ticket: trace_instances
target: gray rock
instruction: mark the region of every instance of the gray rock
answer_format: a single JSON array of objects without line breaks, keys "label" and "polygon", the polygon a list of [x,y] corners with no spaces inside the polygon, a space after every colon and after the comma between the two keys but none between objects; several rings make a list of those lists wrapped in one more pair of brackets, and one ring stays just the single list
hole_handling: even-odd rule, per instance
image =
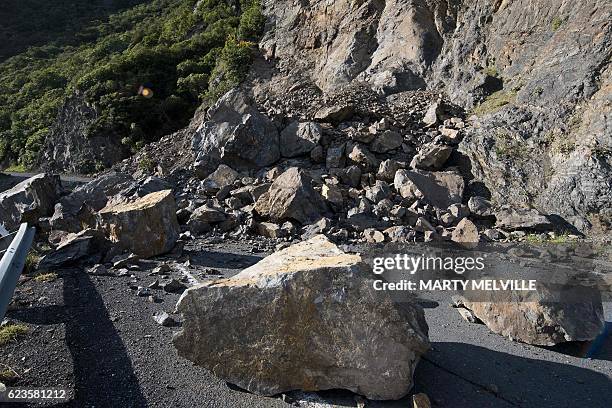
[{"label": "gray rock", "polygon": [[258,234],[270,238],[279,238],[285,236],[286,232],[277,224],[268,222],[261,222],[256,225],[256,227]]},{"label": "gray rock", "polygon": [[140,197],[156,192],[166,190],[171,190],[175,187],[171,183],[154,176],[149,176],[141,182],[139,184],[136,194]]},{"label": "gray rock", "polygon": [[381,162],[376,176],[380,179],[386,181],[393,181],[395,176],[396,172],[403,167],[401,163],[393,159],[389,159]]},{"label": "gray rock", "polygon": [[158,324],[165,327],[169,327],[173,326],[177,323],[176,322],[169,314],[164,311],[159,311],[161,312],[156,312],[153,316],[154,321]]},{"label": "gray rock", "polygon": [[111,171],[103,174],[84,185],[78,187],[70,194],[60,198],[59,202],[55,206],[53,215],[50,220],[51,229],[76,233],[82,230],[84,226],[95,229],[97,220],[96,221],[95,213],[105,207],[110,198],[116,197],[125,193],[129,194],[137,191],[139,187],[135,180],[130,176],[123,173]]},{"label": "gray rock", "polygon": [[446,209],[452,204],[461,203],[465,184],[463,178],[459,175],[453,172],[432,172],[420,171],[398,170],[395,177],[394,184],[396,189],[401,192],[407,189],[412,192],[415,189],[420,192],[425,200],[432,205],[441,209]]},{"label": "gray rock", "polygon": [[215,193],[224,188],[233,184],[238,177],[238,173],[230,167],[224,164],[220,164],[215,171],[208,176],[203,180],[201,184],[201,188],[207,193]]},{"label": "gray rock", "polygon": [[590,341],[597,337],[601,332],[604,326],[603,310],[601,300],[598,296],[590,297],[589,301],[575,302],[553,302],[547,299],[548,289],[542,288],[537,294],[521,291],[489,291],[475,301],[461,300],[460,305],[471,311],[474,316],[485,324],[492,331],[516,341],[543,346],[550,346],[569,341]]},{"label": "gray rock", "polygon": [[372,186],[365,188],[365,194],[367,199],[374,203],[377,203],[386,198],[390,196],[391,192],[391,189],[387,183],[378,179],[375,184]]},{"label": "gray rock", "polygon": [[345,159],[344,155],[345,151],[345,144],[340,146],[332,147],[328,148],[327,153],[326,162],[326,166],[328,169],[335,168],[339,168],[344,167]]},{"label": "gray rock", "polygon": [[467,206],[463,204],[453,204],[448,207],[448,210],[453,217],[457,220],[461,220],[466,217],[470,216],[470,211],[469,206]]},{"label": "gray rock", "polygon": [[287,170],[273,182],[269,190],[258,199],[255,205],[255,209],[257,213],[265,217],[269,217],[273,222],[277,222],[291,220],[304,224],[320,219],[322,214],[327,213],[327,207],[320,194],[314,190],[310,176],[305,172],[293,166]]},{"label": "gray rock", "polygon": [[265,167],[272,164],[280,158],[279,139],[278,130],[270,119],[257,111],[253,101],[245,92],[238,89],[233,89],[219,99],[215,105],[208,110],[209,121],[205,122],[196,132],[193,138],[192,147],[196,154],[195,170],[202,178],[207,176],[211,173],[222,163],[239,170]]},{"label": "gray rock", "polygon": [[365,229],[363,233],[365,238],[366,242],[371,243],[381,243],[385,241],[385,237],[383,233],[373,228],[367,228],[369,229]]},{"label": "gray rock", "polygon": [[489,218],[494,216],[491,203],[483,197],[478,196],[474,196],[469,199],[468,204],[469,209],[471,214],[477,217],[482,218]]},{"label": "gray rock", "polygon": [[348,152],[348,157],[354,162],[360,165],[367,170],[374,169],[378,166],[379,162],[375,155],[368,150],[365,146],[357,144]]},{"label": "gray rock", "polygon": [[548,217],[534,209],[502,207],[502,208],[494,214],[497,220],[497,227],[502,229],[511,231],[518,230],[546,231],[554,229],[554,226]]},{"label": "gray rock", "polygon": [[450,156],[453,150],[451,146],[439,145],[434,143],[430,143],[422,146],[418,154],[413,159],[410,164],[411,167],[415,169],[432,170],[438,170],[442,168]]},{"label": "gray rock", "polygon": [[342,207],[344,200],[343,194],[341,189],[336,185],[326,184],[322,186],[321,194],[325,200],[334,205],[338,207]]},{"label": "gray rock", "polygon": [[354,115],[355,111],[354,106],[349,104],[341,104],[337,105],[324,107],[319,110],[315,113],[315,120],[322,122],[326,122],[336,124],[338,124],[349,119]]},{"label": "gray rock", "polygon": [[429,105],[423,119],[423,123],[427,126],[433,126],[437,124],[441,117],[442,111],[441,104],[438,102],[434,102]]},{"label": "gray rock", "polygon": [[[292,390],[347,389],[375,400],[402,398],[413,386],[412,376],[419,358],[429,347],[426,325],[421,307],[413,303],[395,303],[387,292],[374,292],[372,276],[360,256],[345,254],[323,236],[318,236],[310,240],[294,245],[270,256],[232,278],[202,284],[186,290],[176,307],[184,318],[183,330],[172,339],[179,354],[209,369],[216,375],[251,392],[266,395],[273,395]],[[253,317],[261,317],[253,325]]]},{"label": "gray rock", "polygon": [[77,234],[69,234],[59,245],[55,250],[43,257],[38,264],[38,270],[45,271],[73,264],[84,263],[95,263],[101,259],[102,255],[108,250],[110,243],[106,241],[101,232],[87,229]]},{"label": "gray rock", "polygon": [[27,222],[31,224],[36,224],[41,217],[52,215],[55,204],[59,199],[61,191],[61,184],[58,176],[42,173],[25,180],[6,191],[0,193],[0,223],[4,225],[5,229],[12,231],[16,230],[22,222]]},{"label": "gray rock", "polygon": [[309,153],[318,145],[322,135],[322,130],[320,126],[313,122],[293,122],[283,130],[280,135],[280,149],[282,157],[295,157]]},{"label": "gray rock", "polygon": [[385,153],[391,150],[397,149],[402,145],[403,141],[402,135],[394,131],[388,130],[377,136],[375,140],[370,144],[370,148],[373,152],[380,153]]},{"label": "gray rock", "polygon": [[362,172],[360,168],[356,165],[349,166],[340,173],[340,177],[342,182],[354,188],[359,187],[361,180]]},{"label": "gray rock", "polygon": [[452,233],[451,239],[455,242],[466,248],[471,249],[477,247],[479,242],[479,233],[477,228],[475,224],[467,218],[463,218],[458,224]]},{"label": "gray rock", "polygon": [[187,290],[187,286],[181,282],[175,279],[171,279],[170,281],[160,283],[160,287],[166,292],[171,293],[182,293],[186,288]]}]

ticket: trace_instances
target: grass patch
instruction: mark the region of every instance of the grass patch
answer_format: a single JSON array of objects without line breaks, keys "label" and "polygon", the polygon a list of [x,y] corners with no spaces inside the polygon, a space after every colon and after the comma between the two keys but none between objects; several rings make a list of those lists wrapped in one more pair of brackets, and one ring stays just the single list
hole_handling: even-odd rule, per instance
[{"label": "grass patch", "polygon": [[7,324],[7,325],[0,327],[0,346],[3,346],[12,341],[16,340],[18,337],[23,336],[28,333],[28,329],[25,325],[17,324]]},{"label": "grass patch", "polygon": [[515,90],[508,91],[500,90],[490,95],[479,105],[474,108],[473,113],[479,116],[495,112],[501,109],[502,107],[512,103],[515,101],[517,93]]},{"label": "grass patch", "polygon": [[563,234],[551,236],[544,234],[529,234],[525,236],[525,241],[531,244],[565,244],[570,243],[575,241],[575,239],[568,236],[568,234]]},{"label": "grass patch", "polygon": [[36,252],[30,251],[26,257],[24,265],[24,269],[23,272],[27,274],[33,272],[37,267],[40,260],[40,257]]},{"label": "grass patch", "polygon": [[57,273],[43,273],[35,276],[34,279],[37,282],[51,282],[57,279],[58,277]]},{"label": "grass patch", "polygon": [[528,153],[528,148],[524,145],[524,141],[516,140],[513,138],[511,134],[503,130],[499,130],[496,135],[495,144],[495,151],[498,157],[502,158],[515,159],[519,159],[525,157]]},{"label": "grass patch", "polygon": [[12,384],[16,382],[20,377],[14,370],[5,365],[4,366],[8,368],[0,369],[0,382],[6,384]]},{"label": "grass patch", "polygon": [[27,168],[22,164],[17,164],[8,167],[3,170],[4,172],[21,173],[27,172]]},{"label": "grass patch", "polygon": [[562,25],[564,21],[559,17],[557,16],[555,16],[552,21],[551,24],[551,28],[553,31],[557,31]]}]

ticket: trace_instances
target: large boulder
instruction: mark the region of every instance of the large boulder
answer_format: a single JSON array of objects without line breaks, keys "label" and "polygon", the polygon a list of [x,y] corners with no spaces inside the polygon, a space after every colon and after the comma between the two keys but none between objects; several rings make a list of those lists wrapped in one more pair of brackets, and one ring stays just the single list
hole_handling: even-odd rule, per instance
[{"label": "large boulder", "polygon": [[59,176],[43,173],[34,176],[18,184],[6,191],[0,193],[0,222],[9,231],[17,229],[22,222],[36,223],[40,217],[52,215],[54,206],[61,193],[61,184]]},{"label": "large boulder", "polygon": [[513,208],[505,206],[495,213],[495,216],[497,220],[497,227],[508,230],[522,230],[545,231],[554,229],[554,225],[547,216],[534,209],[518,208]]},{"label": "large boulder", "polygon": [[266,193],[262,194],[256,202],[255,209],[261,216],[268,217],[275,222],[290,220],[297,221],[304,224],[316,221],[320,218],[323,213],[327,212],[327,207],[323,199],[319,193],[313,189],[311,177],[305,172],[296,167],[292,167],[287,170],[277,178]]},{"label": "large boulder", "polygon": [[99,229],[103,230],[110,241],[123,250],[134,253],[142,257],[150,257],[169,252],[174,246],[178,237],[180,230],[176,216],[176,204],[171,190],[165,190],[147,195],[132,202],[115,204],[110,204],[101,210],[98,214]]},{"label": "large boulder", "polygon": [[409,392],[413,384],[412,376],[419,358],[429,347],[427,327],[421,307],[411,302],[395,303],[387,292],[373,290],[374,277],[359,255],[346,254],[323,236],[319,235],[308,241],[294,245],[270,256],[233,277],[205,283],[188,289],[179,300],[177,308],[184,318],[183,330],[174,337],[173,342],[181,355],[207,368],[220,377],[249,391],[265,395],[272,395],[291,390],[313,391],[331,389],[346,389],[376,400],[397,399]]},{"label": "large boulder", "polygon": [[237,89],[233,89],[223,96],[208,112],[208,120],[196,131],[192,143],[192,147],[196,153],[196,161],[194,168],[200,177],[205,177],[212,173],[221,163],[226,164],[234,169],[241,170],[264,167],[272,164],[280,158],[279,139],[279,133],[273,122],[266,116],[257,111],[254,103],[244,91]]},{"label": "large boulder", "polygon": [[560,343],[574,341],[590,341],[596,338],[602,331],[604,327],[603,307],[599,297],[580,302],[552,302],[545,299],[545,293],[538,294],[539,300],[533,301],[534,294],[524,294],[520,291],[508,292],[498,291],[487,294],[490,299],[478,299],[474,302],[463,299],[458,300],[458,305],[471,311],[476,318],[482,322],[492,331],[515,341],[542,346],[552,346]]},{"label": "large boulder", "polygon": [[396,172],[394,180],[394,185],[396,189],[402,196],[406,196],[408,190],[419,198],[422,197],[430,204],[441,209],[445,209],[454,204],[461,203],[465,185],[463,178],[459,174],[450,171],[442,172],[413,171],[401,169]]}]

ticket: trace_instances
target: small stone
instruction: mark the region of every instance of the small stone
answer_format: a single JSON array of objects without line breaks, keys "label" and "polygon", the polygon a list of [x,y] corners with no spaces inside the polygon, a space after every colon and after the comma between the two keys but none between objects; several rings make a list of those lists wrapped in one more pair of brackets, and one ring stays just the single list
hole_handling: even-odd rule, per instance
[{"label": "small stone", "polygon": [[419,393],[412,396],[412,408],[431,408],[431,403],[429,398],[426,394],[422,393]]},{"label": "small stone", "polygon": [[393,131],[386,131],[381,134],[371,143],[370,147],[373,152],[380,153],[385,153],[391,150],[397,149],[402,145],[403,139],[402,135],[397,132]]},{"label": "small stone", "polygon": [[479,235],[478,230],[476,226],[473,222],[466,218],[462,219],[455,229],[452,234],[452,241],[458,243],[462,246],[466,248],[477,248],[479,241]]},{"label": "small stone", "polygon": [[452,205],[448,207],[448,211],[454,216],[456,220],[460,220],[464,218],[469,216],[470,214],[469,208],[466,205],[462,204],[452,204]]},{"label": "small stone", "polygon": [[415,229],[416,231],[423,232],[429,231],[436,232],[435,228],[433,227],[429,221],[428,221],[423,217],[419,217],[416,222]]},{"label": "small stone", "polygon": [[151,295],[149,288],[139,286],[137,289],[136,295],[140,297],[147,297]]},{"label": "small stone", "polygon": [[100,264],[97,264],[92,267],[86,270],[91,275],[104,275],[108,274],[108,270],[107,269],[104,265]]},{"label": "small stone", "polygon": [[173,326],[176,322],[175,321],[169,314],[164,311],[161,311],[154,314],[153,318],[155,322],[162,326],[167,327]]},{"label": "small stone", "polygon": [[373,228],[369,228],[365,230],[364,229],[363,235],[364,233],[364,237],[368,243],[381,243],[385,241],[385,238],[383,233]]},{"label": "small stone", "polygon": [[187,286],[181,282],[175,279],[171,279],[170,281],[166,282],[160,284],[161,288],[166,292],[171,293],[182,293],[186,288],[187,290]]},{"label": "small stone", "polygon": [[474,196],[469,199],[468,204],[469,209],[472,214],[481,218],[487,218],[493,216],[492,206],[490,202],[484,198],[479,196]]}]

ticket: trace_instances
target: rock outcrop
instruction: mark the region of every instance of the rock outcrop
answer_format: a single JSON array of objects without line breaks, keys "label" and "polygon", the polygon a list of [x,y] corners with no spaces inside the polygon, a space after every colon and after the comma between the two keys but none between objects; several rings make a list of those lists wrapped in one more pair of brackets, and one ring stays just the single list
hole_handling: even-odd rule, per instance
[{"label": "rock outcrop", "polygon": [[183,330],[174,337],[173,342],[181,355],[207,368],[225,380],[259,394],[272,395],[291,390],[305,390],[348,389],[372,399],[396,399],[405,395],[412,387],[412,376],[419,358],[429,347],[427,329],[422,309],[414,303],[394,303],[388,294],[373,290],[373,277],[359,255],[345,254],[322,235],[277,252],[231,278],[206,283],[187,289],[176,306],[185,319]]}]

